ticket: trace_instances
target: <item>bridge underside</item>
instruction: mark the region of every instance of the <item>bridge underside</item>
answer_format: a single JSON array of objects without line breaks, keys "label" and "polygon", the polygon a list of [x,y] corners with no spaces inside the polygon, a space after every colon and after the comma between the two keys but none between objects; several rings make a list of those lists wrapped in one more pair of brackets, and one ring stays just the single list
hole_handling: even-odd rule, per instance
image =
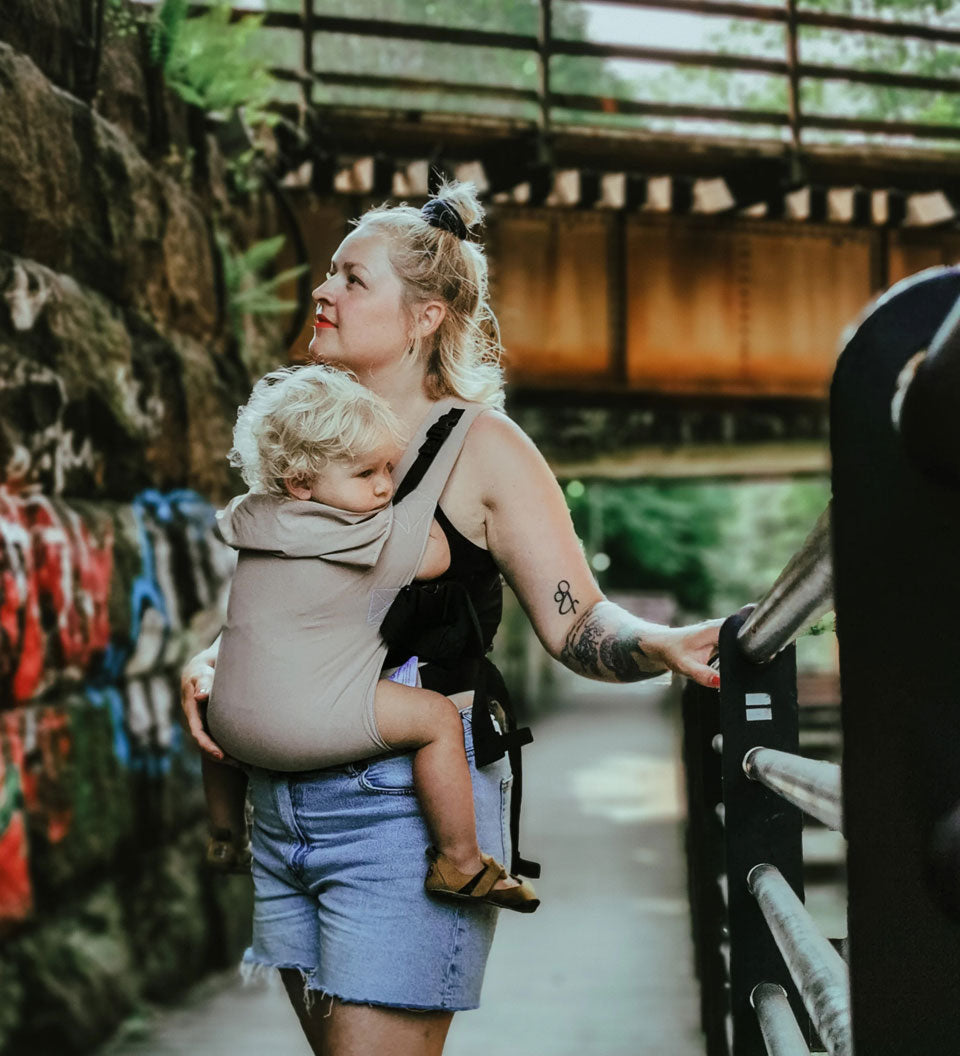
[{"label": "bridge underside", "polygon": [[691,398],[644,394],[610,397],[585,396],[582,392],[546,392],[516,387],[508,390],[508,412],[530,435],[560,480],[591,478],[634,480],[646,478],[734,478],[800,476],[823,476],[829,472],[828,435],[828,408],[825,400],[809,399]]}]

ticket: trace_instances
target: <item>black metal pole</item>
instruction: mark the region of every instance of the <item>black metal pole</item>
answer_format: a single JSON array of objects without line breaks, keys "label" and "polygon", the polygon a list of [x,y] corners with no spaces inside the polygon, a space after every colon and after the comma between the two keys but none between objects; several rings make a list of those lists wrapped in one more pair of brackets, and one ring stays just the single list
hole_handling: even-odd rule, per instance
[{"label": "black metal pole", "polygon": [[749,779],[741,766],[747,751],[759,745],[795,754],[799,748],[795,647],[789,646],[766,664],[755,664],[745,658],[737,637],[750,612],[744,610],[725,621],[720,633],[723,798],[725,810],[724,835],[730,941],[731,1005],[735,1056],[766,1056],[765,1046],[750,998],[756,984],[763,982],[780,984],[788,994],[797,1021],[807,1025],[806,1013],[775,942],[746,880],[752,868],[762,862],[774,863],[801,899],[803,895],[801,833],[802,813],[771,790]]},{"label": "black metal pole", "polygon": [[[835,592],[842,687],[844,816],[848,847],[848,912],[854,1048],[869,1056],[956,1052],[960,1033],[960,928],[940,906],[930,875],[934,826],[960,799],[960,713],[956,656],[960,637],[960,491],[931,479],[907,456],[890,414],[898,377],[912,356],[927,348],[960,295],[960,269],[944,267],[898,285],[875,305],[847,344],[836,369],[831,397]],[[953,429],[959,416],[955,403],[937,411],[950,416]]]},{"label": "black metal pole", "polygon": [[720,729],[719,693],[688,680],[682,696],[683,752],[687,807],[686,840],[687,873],[695,970],[700,986],[701,1026],[705,1036],[707,1056],[729,1056],[726,1038],[726,1022],[729,1009],[729,985],[720,947],[726,936],[726,911],[717,881],[724,867],[722,828],[716,809],[722,805],[721,761],[712,744]]}]

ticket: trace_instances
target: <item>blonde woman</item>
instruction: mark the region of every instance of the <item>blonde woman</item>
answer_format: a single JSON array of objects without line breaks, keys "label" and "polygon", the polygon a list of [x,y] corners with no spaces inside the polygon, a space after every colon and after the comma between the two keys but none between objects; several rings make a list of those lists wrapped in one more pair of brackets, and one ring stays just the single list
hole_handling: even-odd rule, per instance
[{"label": "blonde woman", "polygon": [[[386,400],[416,444],[439,411],[453,404],[477,410],[435,512],[450,549],[450,567],[441,579],[463,583],[476,611],[485,644],[489,645],[500,619],[500,573],[519,597],[545,649],[574,672],[603,681],[630,682],[670,669],[712,686],[718,677],[707,664],[718,637],[718,621],[675,629],[642,621],[604,598],[590,573],[556,480],[528,437],[504,415],[495,320],[487,299],[487,270],[482,248],[468,236],[483,215],[470,184],[449,184],[420,210],[407,206],[369,210],[335,252],[326,280],[314,290],[317,326],[309,350],[316,361],[352,370],[363,384]],[[424,823],[412,793],[410,756],[399,755],[357,766],[283,775],[251,770],[250,792],[255,816],[253,843],[256,902],[253,943],[247,961],[278,968],[313,1052],[334,1056],[377,1052],[400,1056],[440,1056],[454,1011],[476,1007],[497,912],[494,907],[445,905],[423,895],[422,876]],[[224,754],[203,727],[200,705],[209,690],[219,644],[215,643],[184,668],[182,702],[190,729],[201,750],[218,759]],[[480,845],[503,833],[501,794],[510,772],[503,760],[471,771]],[[468,759],[474,767],[470,717],[472,666],[456,670],[422,668],[423,684],[452,698],[461,710]]]}]

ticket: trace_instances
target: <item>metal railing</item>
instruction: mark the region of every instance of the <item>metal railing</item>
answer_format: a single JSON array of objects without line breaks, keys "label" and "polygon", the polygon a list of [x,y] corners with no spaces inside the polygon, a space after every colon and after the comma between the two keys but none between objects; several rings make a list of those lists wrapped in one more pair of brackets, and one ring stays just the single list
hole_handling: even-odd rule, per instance
[{"label": "metal railing", "polygon": [[[263,27],[301,33],[300,66],[276,68],[275,75],[301,84],[304,105],[316,106],[315,85],[384,90],[415,95],[440,93],[454,99],[525,102],[537,107],[533,126],[544,138],[565,125],[590,123],[589,114],[615,114],[716,122],[719,128],[734,123],[770,126],[779,143],[782,130],[796,152],[801,149],[804,129],[954,141],[960,137],[960,127],[948,121],[918,121],[845,117],[806,111],[802,104],[804,85],[836,82],[960,95],[960,77],[893,72],[888,69],[802,61],[800,47],[804,30],[829,29],[846,38],[863,35],[932,42],[947,46],[960,44],[960,29],[921,23],[862,17],[799,8],[794,0],[785,0],[781,6],[711,0],[615,0],[623,6],[782,26],[785,34],[782,59],[716,51],[647,46],[637,43],[605,43],[559,36],[554,30],[556,10],[574,0],[540,0],[537,32],[524,33],[388,19],[317,13],[315,0],[302,0],[300,12],[266,12]],[[785,110],[682,104],[562,91],[552,73],[552,59],[573,57],[635,61],[639,63],[767,75],[786,81],[787,103]],[[525,52],[536,62],[536,75],[529,87],[409,76],[384,76],[374,69],[341,71],[317,68],[315,42],[330,33],[361,37]],[[264,12],[236,5],[235,17]],[[470,114],[482,117],[482,110],[473,107]],[[397,109],[409,110],[412,104],[405,102]]]},{"label": "metal railing", "polygon": [[[720,633],[720,694],[690,683],[684,691],[684,752],[689,810],[687,844],[694,946],[708,1056],[775,1056],[824,1051],[834,1055],[954,1051],[960,1016],[952,991],[960,965],[960,719],[952,644],[959,640],[960,547],[955,544],[960,523],[960,268],[940,268],[900,284],[877,301],[847,344],[838,362],[832,393],[833,502],[762,602],[727,619]],[[796,634],[832,605],[835,592],[842,688],[842,766],[800,755],[795,646]],[[848,964],[805,909],[801,811],[847,838]]]}]

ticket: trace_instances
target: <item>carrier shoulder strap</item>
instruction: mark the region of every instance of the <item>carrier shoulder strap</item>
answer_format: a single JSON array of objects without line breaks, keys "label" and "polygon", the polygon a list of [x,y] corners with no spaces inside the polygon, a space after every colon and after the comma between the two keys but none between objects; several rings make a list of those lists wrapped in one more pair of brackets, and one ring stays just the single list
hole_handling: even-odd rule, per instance
[{"label": "carrier shoulder strap", "polygon": [[463,416],[465,410],[461,407],[455,407],[441,415],[427,430],[425,438],[418,450],[416,459],[404,475],[400,484],[397,488],[393,500],[396,505],[420,483],[447,438]]}]

